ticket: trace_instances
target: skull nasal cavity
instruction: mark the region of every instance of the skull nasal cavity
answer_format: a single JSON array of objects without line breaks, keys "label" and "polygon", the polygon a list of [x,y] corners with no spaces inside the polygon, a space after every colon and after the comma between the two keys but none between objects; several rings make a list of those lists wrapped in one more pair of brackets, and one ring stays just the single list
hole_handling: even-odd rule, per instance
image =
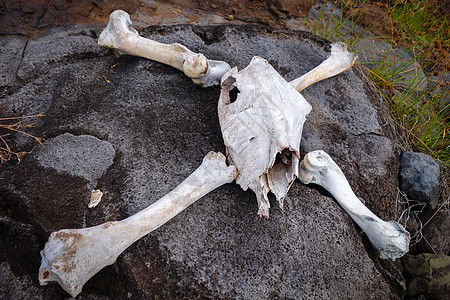
[{"label": "skull nasal cavity", "polygon": [[290,165],[292,160],[292,152],[288,149],[284,148],[281,152],[277,154],[275,162],[274,166],[275,165],[281,163],[282,163],[285,165]]},{"label": "skull nasal cavity", "polygon": [[229,102],[230,104],[235,102],[239,93],[240,93],[240,91],[237,87],[233,86],[229,91]]}]

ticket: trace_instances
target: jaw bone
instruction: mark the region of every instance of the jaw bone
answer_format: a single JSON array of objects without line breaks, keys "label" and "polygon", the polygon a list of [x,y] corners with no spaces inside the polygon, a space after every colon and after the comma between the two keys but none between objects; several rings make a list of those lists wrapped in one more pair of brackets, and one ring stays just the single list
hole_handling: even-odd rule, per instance
[{"label": "jaw bone", "polygon": [[314,183],[323,187],[331,193],[336,200],[367,235],[372,244],[378,252],[380,258],[394,260],[401,257],[408,252],[409,248],[410,235],[400,224],[394,221],[385,222],[372,213],[357,197],[352,190],[342,171],[326,152],[318,150],[307,154],[300,165],[300,173],[299,180],[306,184]]},{"label": "jaw bone", "polygon": [[303,97],[287,82],[280,76],[266,60],[259,57],[254,57],[249,65],[238,73],[236,67],[223,76],[221,93],[218,105],[219,120],[230,163],[235,165],[239,174],[236,181],[245,191],[248,187],[255,192],[258,202],[258,215],[269,217],[269,202],[266,193],[273,191],[282,208],[283,200],[298,174],[299,150],[303,125],[311,107]]},{"label": "jaw bone", "polygon": [[57,232],[53,232],[41,253],[42,259],[39,275],[39,281],[42,286],[50,282],[58,282],[64,290],[74,297],[80,293],[84,284],[94,275],[104,267],[113,263],[121,253],[133,243],[165,223],[199,199],[221,185],[232,182],[236,176],[236,167],[226,165],[224,155],[220,153],[210,152],[205,156],[201,165],[193,173],[171,192],[159,200],[140,212],[121,221],[109,222],[89,228],[77,229],[65,229]]},{"label": "jaw bone", "polygon": [[304,75],[290,82],[290,83],[299,93],[307,87],[317,82],[334,76],[351,69],[357,59],[357,55],[353,53],[348,52],[344,43],[335,43],[331,45],[331,53],[329,57],[318,66]]},{"label": "jaw bone", "polygon": [[152,60],[171,66],[183,72],[187,76],[191,78],[195,84],[206,87],[218,84],[223,74],[230,70],[230,66],[226,63],[221,61],[209,60],[202,54],[194,53],[184,46],[180,44],[176,43],[168,45],[141,37],[137,31],[131,27],[131,22],[129,14],[121,10],[117,10],[111,13],[109,22],[107,26],[102,32],[98,41],[99,46],[103,48],[111,48],[117,50],[121,55],[123,53],[146,58]]}]

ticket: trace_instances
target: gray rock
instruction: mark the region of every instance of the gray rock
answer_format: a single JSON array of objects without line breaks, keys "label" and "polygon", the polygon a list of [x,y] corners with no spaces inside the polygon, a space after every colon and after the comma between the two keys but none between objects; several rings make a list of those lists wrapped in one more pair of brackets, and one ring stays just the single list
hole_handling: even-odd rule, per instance
[{"label": "gray rock", "polygon": [[323,4],[314,5],[309,11],[309,12],[308,16],[315,19],[320,20],[326,17],[326,16],[330,16],[338,20],[343,18],[342,10],[334,5],[334,4],[330,2],[327,2]]},{"label": "gray rock", "polygon": [[87,56],[99,55],[100,50],[95,41],[89,36],[81,35],[70,36],[72,32],[63,30],[54,31],[58,29],[52,29],[53,34],[49,35],[40,36],[29,41],[25,50],[22,62],[17,72],[17,76],[23,80],[27,81],[40,75],[50,69],[52,64],[59,63],[68,58],[76,58],[80,55]]},{"label": "gray rock", "polygon": [[381,76],[397,88],[407,88],[419,90],[426,90],[428,82],[427,78],[422,69],[420,64],[416,60],[412,53],[399,48],[393,49],[391,45],[385,41],[378,39],[371,33],[365,33],[363,38],[357,41],[353,47],[353,51],[358,51],[358,62],[370,70]]},{"label": "gray rock", "polygon": [[65,133],[54,138],[48,140],[40,146],[36,147],[33,156],[41,167],[52,168],[58,172],[65,172],[73,176],[83,177],[94,186],[98,178],[100,178],[113,163],[115,152],[114,148],[109,142],[100,140],[94,136],[85,135],[75,136],[69,133]]},{"label": "gray rock", "polygon": [[401,189],[409,198],[425,202],[433,209],[435,208],[439,199],[439,183],[440,169],[438,164],[429,156],[422,153],[418,153],[407,151],[402,154],[401,162],[402,166],[400,171],[401,185]]},{"label": "gray rock", "polygon": [[[23,86],[11,96],[9,96],[0,99],[0,117],[27,116],[35,115],[40,113],[45,114],[51,106],[53,96],[51,92],[52,88],[52,84],[46,83],[38,79],[24,86]],[[28,120],[24,120],[25,124]],[[40,124],[38,121],[38,127]]]},{"label": "gray rock", "polygon": [[26,42],[26,37],[9,37],[7,38],[0,39],[0,87],[12,86],[17,84],[16,74],[22,59],[22,54],[25,48]]},{"label": "gray rock", "polygon": [[[86,226],[85,211],[92,189],[97,186],[97,181],[113,163],[116,152],[110,143],[88,135],[76,136],[66,133],[53,138],[49,139],[41,145],[36,146],[30,155],[26,156],[19,166],[12,172],[4,171],[3,175],[8,182],[2,185],[0,180],[0,192],[6,196],[3,200],[6,207],[11,205],[16,207],[15,212],[20,215],[24,214],[26,223],[38,224],[39,228],[45,231],[53,231],[66,227],[75,227]],[[20,205],[14,203],[14,197],[20,197]]]},{"label": "gray rock", "polygon": [[446,103],[448,105],[450,101],[448,95],[450,91],[450,74],[448,73],[442,72],[435,76],[429,76],[428,79],[429,86],[428,87],[431,96],[438,95],[442,95],[443,97],[443,101],[447,101],[443,103],[443,107],[445,107]]},{"label": "gray rock", "polygon": [[[57,64],[49,64],[47,71],[10,96],[3,106],[9,110],[16,102],[33,104],[33,96],[45,91],[51,95],[44,122],[30,132],[47,139],[67,132],[95,136],[112,144],[116,152],[114,162],[96,184],[105,193],[99,206],[91,210],[86,209],[86,182],[99,174],[90,175],[88,164],[76,161],[86,159],[89,153],[77,146],[73,137],[57,143],[54,149],[64,149],[63,156],[69,158],[70,163],[55,160],[60,150],[45,150],[53,155],[45,156],[38,148],[18,166],[10,166],[0,174],[0,199],[8,203],[23,203],[25,223],[34,223],[48,235],[50,230],[96,225],[106,221],[122,219],[146,207],[166,194],[197,168],[205,154],[212,150],[224,151],[216,109],[220,91],[218,87],[202,89],[194,85],[183,73],[162,64],[126,55],[119,58],[100,54],[94,58],[85,58],[83,53],[79,59],[69,58]],[[169,222],[133,245],[120,256],[116,264],[103,270],[88,282],[83,293],[103,294],[118,298],[204,299],[295,299],[301,295],[306,298],[365,299],[402,299],[405,290],[400,268],[397,263],[380,264],[367,239],[361,235],[351,219],[335,201],[320,190],[295,182],[285,201],[285,208],[283,212],[272,202],[271,216],[268,220],[256,217],[257,203],[254,193],[242,191],[236,184],[226,185],[207,195]],[[377,214],[383,217],[394,214],[398,167],[398,159],[391,141],[384,136],[373,103],[378,98],[366,93],[364,81],[353,70],[309,87],[302,93],[313,108],[305,124],[301,153],[322,148],[328,152],[341,167],[355,190]],[[301,32],[281,31],[255,26],[219,26],[215,27],[173,26],[169,27],[150,27],[143,30],[142,35],[164,43],[178,42],[213,59],[224,60],[243,69],[255,54],[265,58],[289,81],[312,69],[328,56],[329,46],[326,41]],[[116,282],[118,289],[104,290],[105,282]],[[83,155],[70,155],[68,144]],[[39,81],[39,89],[30,86]],[[204,43],[205,32],[211,33]],[[30,92],[30,98],[24,97],[26,91]]]},{"label": "gray rock", "polygon": [[427,78],[422,69],[420,64],[416,60],[411,51],[406,51],[400,48],[396,48],[387,53],[387,57],[382,57],[380,61],[376,61],[379,65],[375,64],[375,67],[382,66],[380,68],[384,74],[388,74],[387,78],[393,81],[394,86],[418,90],[424,90],[428,87]]},{"label": "gray rock", "polygon": [[416,60],[412,54],[400,48],[393,49],[391,45],[385,41],[376,39],[372,34],[366,34],[366,38],[357,41],[354,46],[354,51],[361,51],[358,55],[358,60],[361,64],[382,77],[397,88],[407,88],[419,90],[426,90],[428,82],[427,78],[422,69],[420,64]]}]

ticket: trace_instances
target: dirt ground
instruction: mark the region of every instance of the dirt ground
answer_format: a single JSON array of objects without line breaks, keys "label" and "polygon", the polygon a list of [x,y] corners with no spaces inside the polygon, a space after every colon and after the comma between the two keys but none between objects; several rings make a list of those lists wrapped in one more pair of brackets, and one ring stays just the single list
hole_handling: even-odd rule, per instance
[{"label": "dirt ground", "polygon": [[0,35],[24,35],[29,36],[40,29],[76,23],[80,24],[93,23],[106,24],[110,13],[117,9],[122,9],[131,14],[135,23],[144,22],[149,25],[157,25],[173,23],[205,24],[212,23],[259,23],[276,27],[283,26],[285,20],[290,18],[305,17],[315,1],[311,0],[298,2],[293,0],[258,1],[218,0],[205,1],[197,0],[179,0],[175,1],[165,0],[160,1],[142,0],[119,1],[85,0],[74,1],[68,0],[1,0],[0,5]]}]

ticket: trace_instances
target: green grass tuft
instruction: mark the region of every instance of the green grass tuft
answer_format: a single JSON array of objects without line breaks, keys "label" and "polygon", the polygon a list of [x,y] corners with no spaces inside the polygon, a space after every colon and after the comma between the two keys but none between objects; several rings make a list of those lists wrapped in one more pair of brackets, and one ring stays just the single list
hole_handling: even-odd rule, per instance
[{"label": "green grass tuft", "polygon": [[436,41],[443,41],[448,47],[449,37],[449,24],[448,19],[442,13],[431,7],[428,1],[420,1],[417,0],[405,3],[399,1],[395,1],[393,6],[387,9],[392,19],[397,22],[399,29],[399,33],[405,42],[413,47],[423,49],[426,47],[433,47]]},{"label": "green grass tuft", "polygon": [[[436,73],[435,69],[439,67],[439,72],[447,72],[448,66],[438,60],[445,60],[449,46],[449,40],[448,19],[444,17],[426,1],[413,0],[408,2],[396,0],[384,2],[384,9],[391,17],[396,28],[392,31],[392,36],[371,36],[366,33],[372,28],[360,30],[356,29],[359,16],[353,13],[338,18],[328,16],[325,12],[326,2],[321,6],[320,19],[312,28],[314,33],[332,41],[344,41],[349,45],[349,49],[354,52],[365,51],[361,48],[355,51],[354,46],[366,39],[388,42],[391,46],[378,61],[359,64],[366,75],[378,88],[390,109],[392,115],[397,123],[408,132],[412,144],[416,150],[427,154],[439,161],[444,168],[450,168],[450,121],[449,94],[445,89],[426,89],[426,79],[419,69],[425,70]],[[370,2],[366,0],[334,1],[344,11],[350,6],[354,12],[356,7]],[[398,52],[398,44],[407,51]],[[413,56],[406,56],[410,52]]]}]

